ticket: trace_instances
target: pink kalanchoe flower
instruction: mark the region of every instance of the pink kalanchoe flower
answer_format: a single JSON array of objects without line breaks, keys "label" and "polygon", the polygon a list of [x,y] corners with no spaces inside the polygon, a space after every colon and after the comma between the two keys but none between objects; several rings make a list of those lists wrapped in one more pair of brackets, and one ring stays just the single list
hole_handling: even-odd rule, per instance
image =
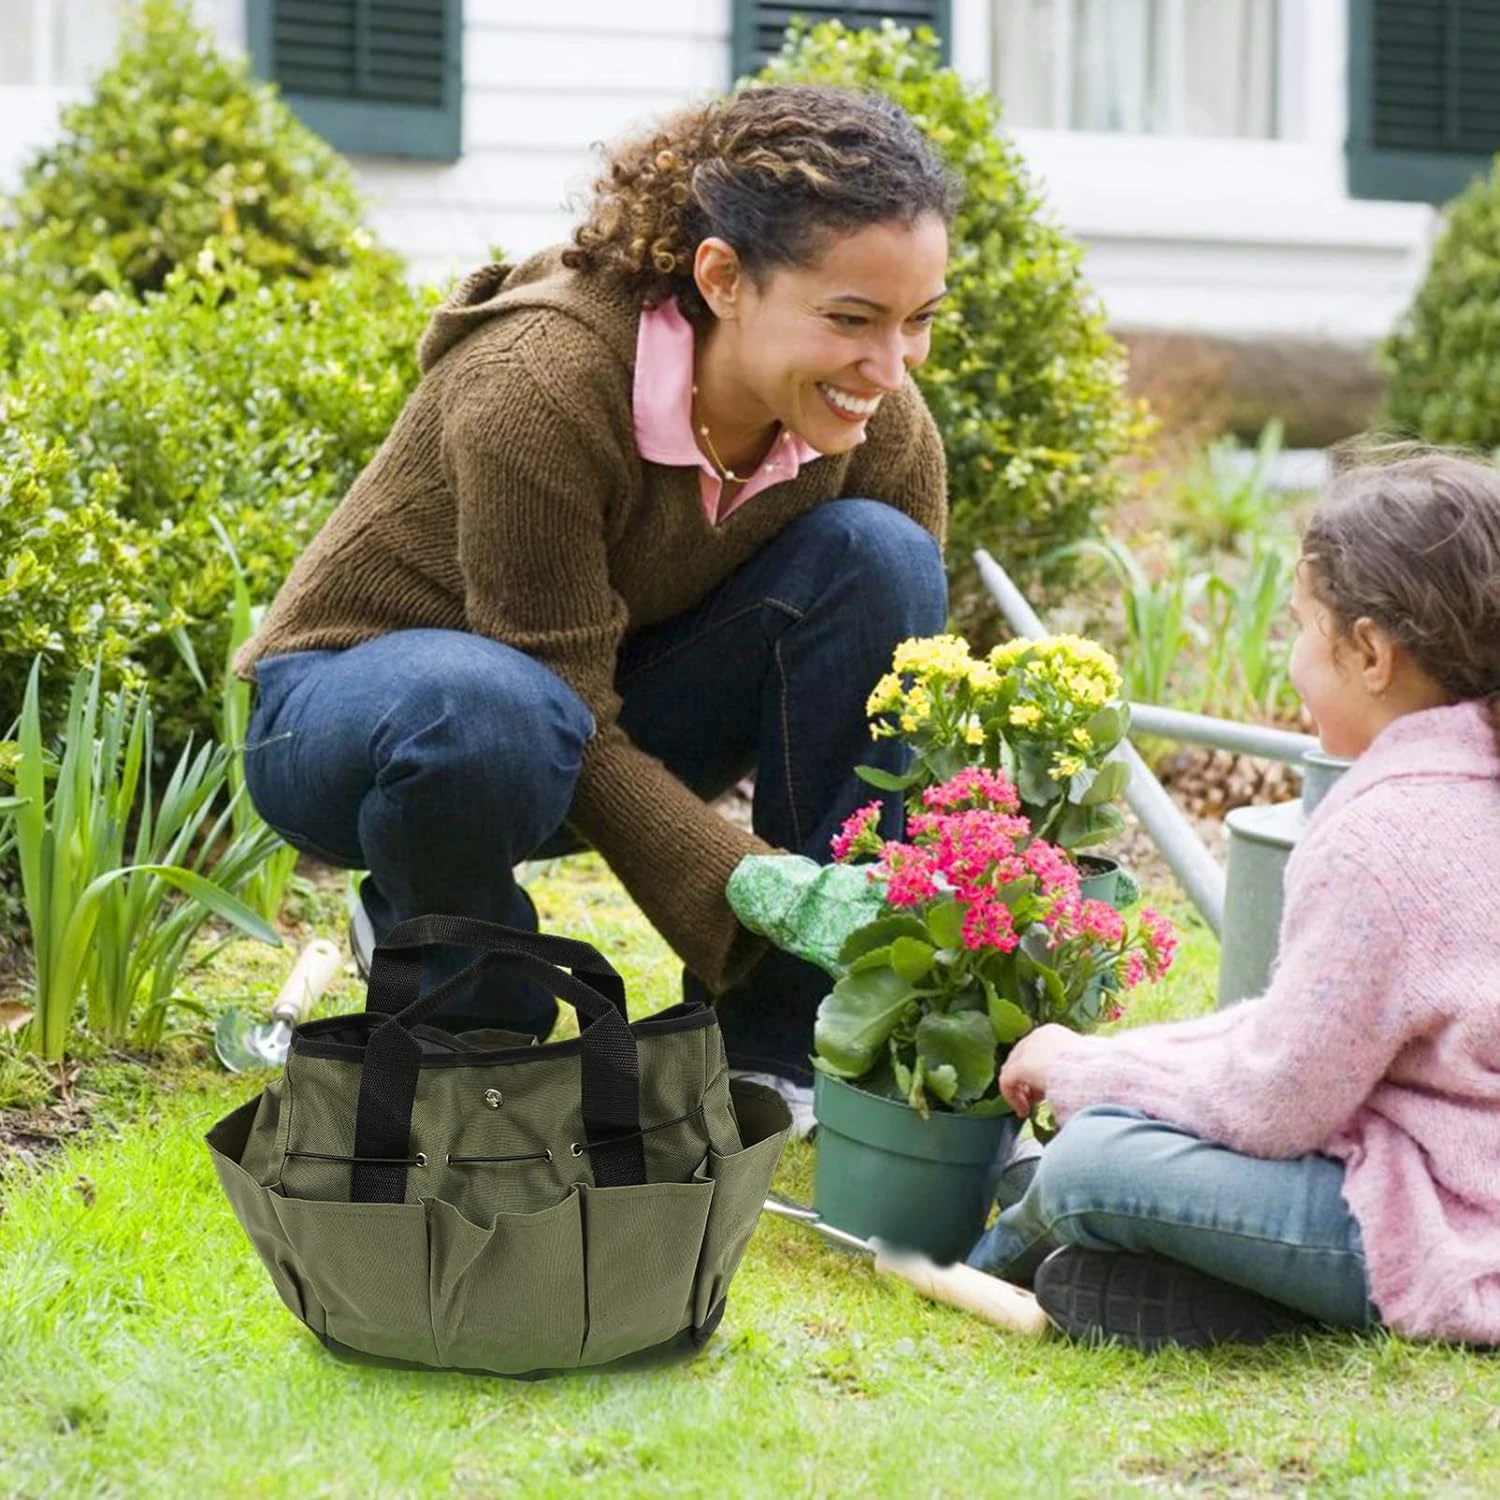
[{"label": "pink kalanchoe flower", "polygon": [[963,918],[962,928],[964,945],[972,951],[988,947],[1008,954],[1016,948],[1019,940],[1013,926],[1010,911],[1006,906],[989,895],[982,893],[969,904]]},{"label": "pink kalanchoe flower", "polygon": [[925,852],[913,846],[889,840],[882,849],[882,864],[887,876],[886,903],[898,907],[916,906],[935,898],[938,893],[931,864]]},{"label": "pink kalanchoe flower", "polygon": [[1140,924],[1148,951],[1145,961],[1151,979],[1159,979],[1171,968],[1177,947],[1177,939],[1169,922],[1152,908],[1143,908],[1140,914]]},{"label": "pink kalanchoe flower", "polygon": [[1080,879],[1077,869],[1060,848],[1042,840],[1034,840],[1025,850],[1022,856],[1028,869],[1040,879],[1045,893],[1078,897]]},{"label": "pink kalanchoe flower", "polygon": [[1126,936],[1126,924],[1120,913],[1106,903],[1086,898],[1081,904],[1079,915],[1079,924],[1084,935],[1111,944],[1122,942]]},{"label": "pink kalanchoe flower", "polygon": [[933,811],[952,811],[969,802],[996,812],[1013,813],[1019,810],[1020,800],[1014,785],[1002,774],[980,768],[967,768],[941,784],[927,789],[922,794],[923,805]]},{"label": "pink kalanchoe flower", "polygon": [[1134,988],[1148,977],[1148,970],[1145,958],[1138,952],[1132,951],[1125,957],[1120,975],[1121,983],[1125,989]]},{"label": "pink kalanchoe flower", "polygon": [[876,800],[858,809],[845,820],[839,832],[831,841],[831,851],[835,862],[845,862],[851,858],[851,854],[867,853],[874,854],[879,852],[879,840],[874,834],[882,809],[882,803]]}]

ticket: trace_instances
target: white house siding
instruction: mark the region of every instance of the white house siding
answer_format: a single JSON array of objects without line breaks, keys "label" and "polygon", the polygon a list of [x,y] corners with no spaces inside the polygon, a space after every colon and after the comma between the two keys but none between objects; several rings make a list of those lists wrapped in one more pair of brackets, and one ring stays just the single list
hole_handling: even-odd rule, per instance
[{"label": "white house siding", "polygon": [[[1344,188],[1346,0],[1282,0],[1284,140],[1240,140],[1023,130],[1016,137],[1060,221],[1083,242],[1090,276],[1116,324],[1368,340],[1387,330],[1421,275],[1436,215],[1424,205],[1352,201]],[[416,280],[442,280],[487,259],[493,246],[518,255],[565,238],[573,219],[565,200],[590,180],[593,144],[730,82],[730,0],[465,0],[463,157],[454,164],[355,159],[378,232],[409,259]],[[0,183],[51,133],[63,90],[0,89]],[[988,75],[990,0],[952,0],[955,66],[978,82]],[[243,0],[195,0],[228,49],[244,46]]]},{"label": "white house siding", "polygon": [[360,160],[355,165],[373,204],[373,223],[382,236],[410,259],[415,277],[437,280],[482,262],[496,244],[510,253],[523,253],[566,238],[572,221],[564,200],[591,180],[591,145],[698,96],[721,90],[729,83],[729,0],[653,0],[647,5],[627,5],[618,0],[465,0],[463,158],[451,165]]}]

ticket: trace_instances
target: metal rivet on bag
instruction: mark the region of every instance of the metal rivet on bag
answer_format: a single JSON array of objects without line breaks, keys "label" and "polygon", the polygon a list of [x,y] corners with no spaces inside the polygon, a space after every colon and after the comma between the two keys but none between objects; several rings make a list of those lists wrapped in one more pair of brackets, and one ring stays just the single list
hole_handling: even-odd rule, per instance
[{"label": "metal rivet on bag", "polygon": [[487,1106],[491,1108],[497,1108],[501,1105],[503,1096],[500,1090],[492,1088],[487,1090],[484,1095],[484,1101]]}]

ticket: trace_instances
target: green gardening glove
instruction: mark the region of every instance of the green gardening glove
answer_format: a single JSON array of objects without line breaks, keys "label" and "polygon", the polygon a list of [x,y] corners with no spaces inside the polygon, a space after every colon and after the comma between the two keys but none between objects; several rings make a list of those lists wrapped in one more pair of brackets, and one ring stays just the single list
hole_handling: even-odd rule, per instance
[{"label": "green gardening glove", "polygon": [[742,925],[781,948],[837,977],[845,972],[838,956],[849,934],[882,915],[885,882],[871,879],[872,865],[820,865],[809,858],[791,855],[749,856],[743,858],[733,871],[726,887],[727,899]]}]

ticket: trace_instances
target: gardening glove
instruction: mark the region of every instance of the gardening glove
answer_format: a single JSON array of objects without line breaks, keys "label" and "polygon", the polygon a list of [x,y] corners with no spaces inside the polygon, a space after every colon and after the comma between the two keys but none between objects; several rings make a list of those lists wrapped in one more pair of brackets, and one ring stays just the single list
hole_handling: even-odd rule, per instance
[{"label": "gardening glove", "polygon": [[806,857],[790,855],[743,857],[732,873],[726,888],[727,900],[744,927],[767,938],[778,947],[818,966],[832,976],[841,977],[845,971],[838,956],[849,934],[880,916],[884,902],[884,884],[870,879],[872,866],[821,865]]}]

